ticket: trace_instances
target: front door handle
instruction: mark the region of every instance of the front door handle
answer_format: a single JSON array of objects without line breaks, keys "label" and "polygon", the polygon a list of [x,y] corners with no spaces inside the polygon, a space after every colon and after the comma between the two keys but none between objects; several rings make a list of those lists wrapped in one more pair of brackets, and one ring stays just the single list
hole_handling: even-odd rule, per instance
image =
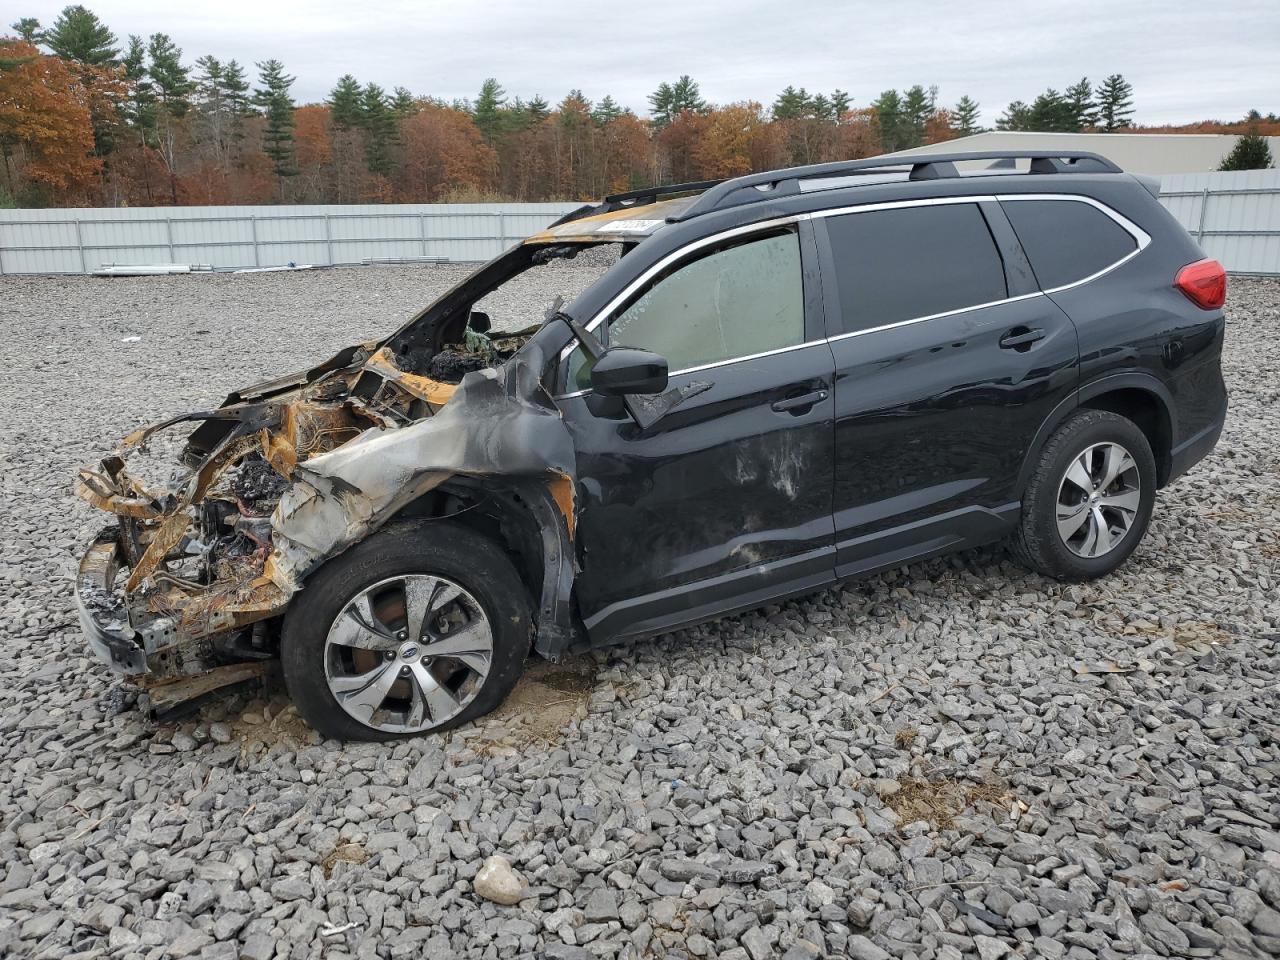
[{"label": "front door handle", "polygon": [[1000,339],[999,344],[1000,348],[1024,351],[1029,350],[1034,343],[1044,338],[1045,334],[1044,330],[1037,328],[1030,328],[1023,326],[1017,326],[1010,330]]},{"label": "front door handle", "polygon": [[807,412],[816,404],[828,398],[828,393],[824,389],[784,398],[773,403],[770,408],[776,412],[789,412],[797,416]]}]

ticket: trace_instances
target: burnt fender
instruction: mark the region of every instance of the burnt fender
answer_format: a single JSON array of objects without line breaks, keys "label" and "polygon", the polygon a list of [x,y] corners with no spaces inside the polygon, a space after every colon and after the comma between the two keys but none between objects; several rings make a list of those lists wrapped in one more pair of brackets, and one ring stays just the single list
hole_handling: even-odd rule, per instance
[{"label": "burnt fender", "polygon": [[543,574],[539,604],[535,622],[534,648],[539,654],[554,662],[565,654],[577,637],[572,608],[572,591],[577,569],[574,548],[565,517],[545,484],[521,484],[520,494],[539,529],[541,541]]}]

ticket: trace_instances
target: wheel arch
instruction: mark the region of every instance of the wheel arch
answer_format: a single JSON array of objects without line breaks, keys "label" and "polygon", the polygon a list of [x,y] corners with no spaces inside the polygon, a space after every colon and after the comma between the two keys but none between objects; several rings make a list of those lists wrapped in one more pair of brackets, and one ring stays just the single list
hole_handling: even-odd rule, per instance
[{"label": "wheel arch", "polygon": [[491,477],[474,478],[457,475],[403,507],[388,522],[405,519],[430,520],[445,519],[467,527],[496,543],[508,554],[533,604],[535,627],[535,648],[539,654],[557,661],[576,640],[580,628],[572,612],[571,591],[576,571],[573,546],[565,518],[545,480],[501,480]]},{"label": "wheel arch", "polygon": [[1040,453],[1048,439],[1067,417],[1080,408],[1104,410],[1126,417],[1135,423],[1148,439],[1157,466],[1157,487],[1163,487],[1170,478],[1173,440],[1177,433],[1176,414],[1172,396],[1165,384],[1152,375],[1138,372],[1125,372],[1102,377],[1085,384],[1058,405],[1043,422],[1025,453],[1018,479],[1019,497],[1025,490]]},{"label": "wheel arch", "polygon": [[1168,481],[1171,471],[1171,457],[1175,428],[1172,398],[1164,384],[1153,377],[1138,374],[1132,378],[1105,378],[1090,385],[1092,389],[1087,392],[1082,389],[1080,403],[1082,408],[1108,411],[1124,417],[1138,426],[1148,440],[1156,463],[1157,488],[1163,487]]}]

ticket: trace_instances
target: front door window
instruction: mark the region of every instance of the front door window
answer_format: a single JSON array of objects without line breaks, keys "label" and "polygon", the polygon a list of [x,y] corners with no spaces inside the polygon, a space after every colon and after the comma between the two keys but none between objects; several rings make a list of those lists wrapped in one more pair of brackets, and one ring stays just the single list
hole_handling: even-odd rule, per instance
[{"label": "front door window", "polygon": [[[643,348],[664,357],[672,373],[804,343],[804,309],[798,236],[787,231],[733,245],[671,269],[610,318],[604,338],[607,345]],[[568,390],[588,389],[590,385],[590,369],[579,349],[569,359]]]}]

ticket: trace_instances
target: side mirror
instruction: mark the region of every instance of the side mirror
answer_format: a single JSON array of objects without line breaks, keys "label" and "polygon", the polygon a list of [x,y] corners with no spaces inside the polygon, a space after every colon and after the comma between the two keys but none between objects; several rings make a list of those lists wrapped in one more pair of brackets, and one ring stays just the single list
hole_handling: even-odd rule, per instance
[{"label": "side mirror", "polygon": [[605,352],[596,362],[591,372],[591,387],[597,393],[605,396],[650,395],[662,393],[666,389],[668,381],[668,364],[665,358],[648,351],[629,347],[616,347]]},{"label": "side mirror", "polygon": [[470,312],[467,326],[472,330],[478,333],[488,333],[492,325],[489,315],[481,311],[472,310]]}]

